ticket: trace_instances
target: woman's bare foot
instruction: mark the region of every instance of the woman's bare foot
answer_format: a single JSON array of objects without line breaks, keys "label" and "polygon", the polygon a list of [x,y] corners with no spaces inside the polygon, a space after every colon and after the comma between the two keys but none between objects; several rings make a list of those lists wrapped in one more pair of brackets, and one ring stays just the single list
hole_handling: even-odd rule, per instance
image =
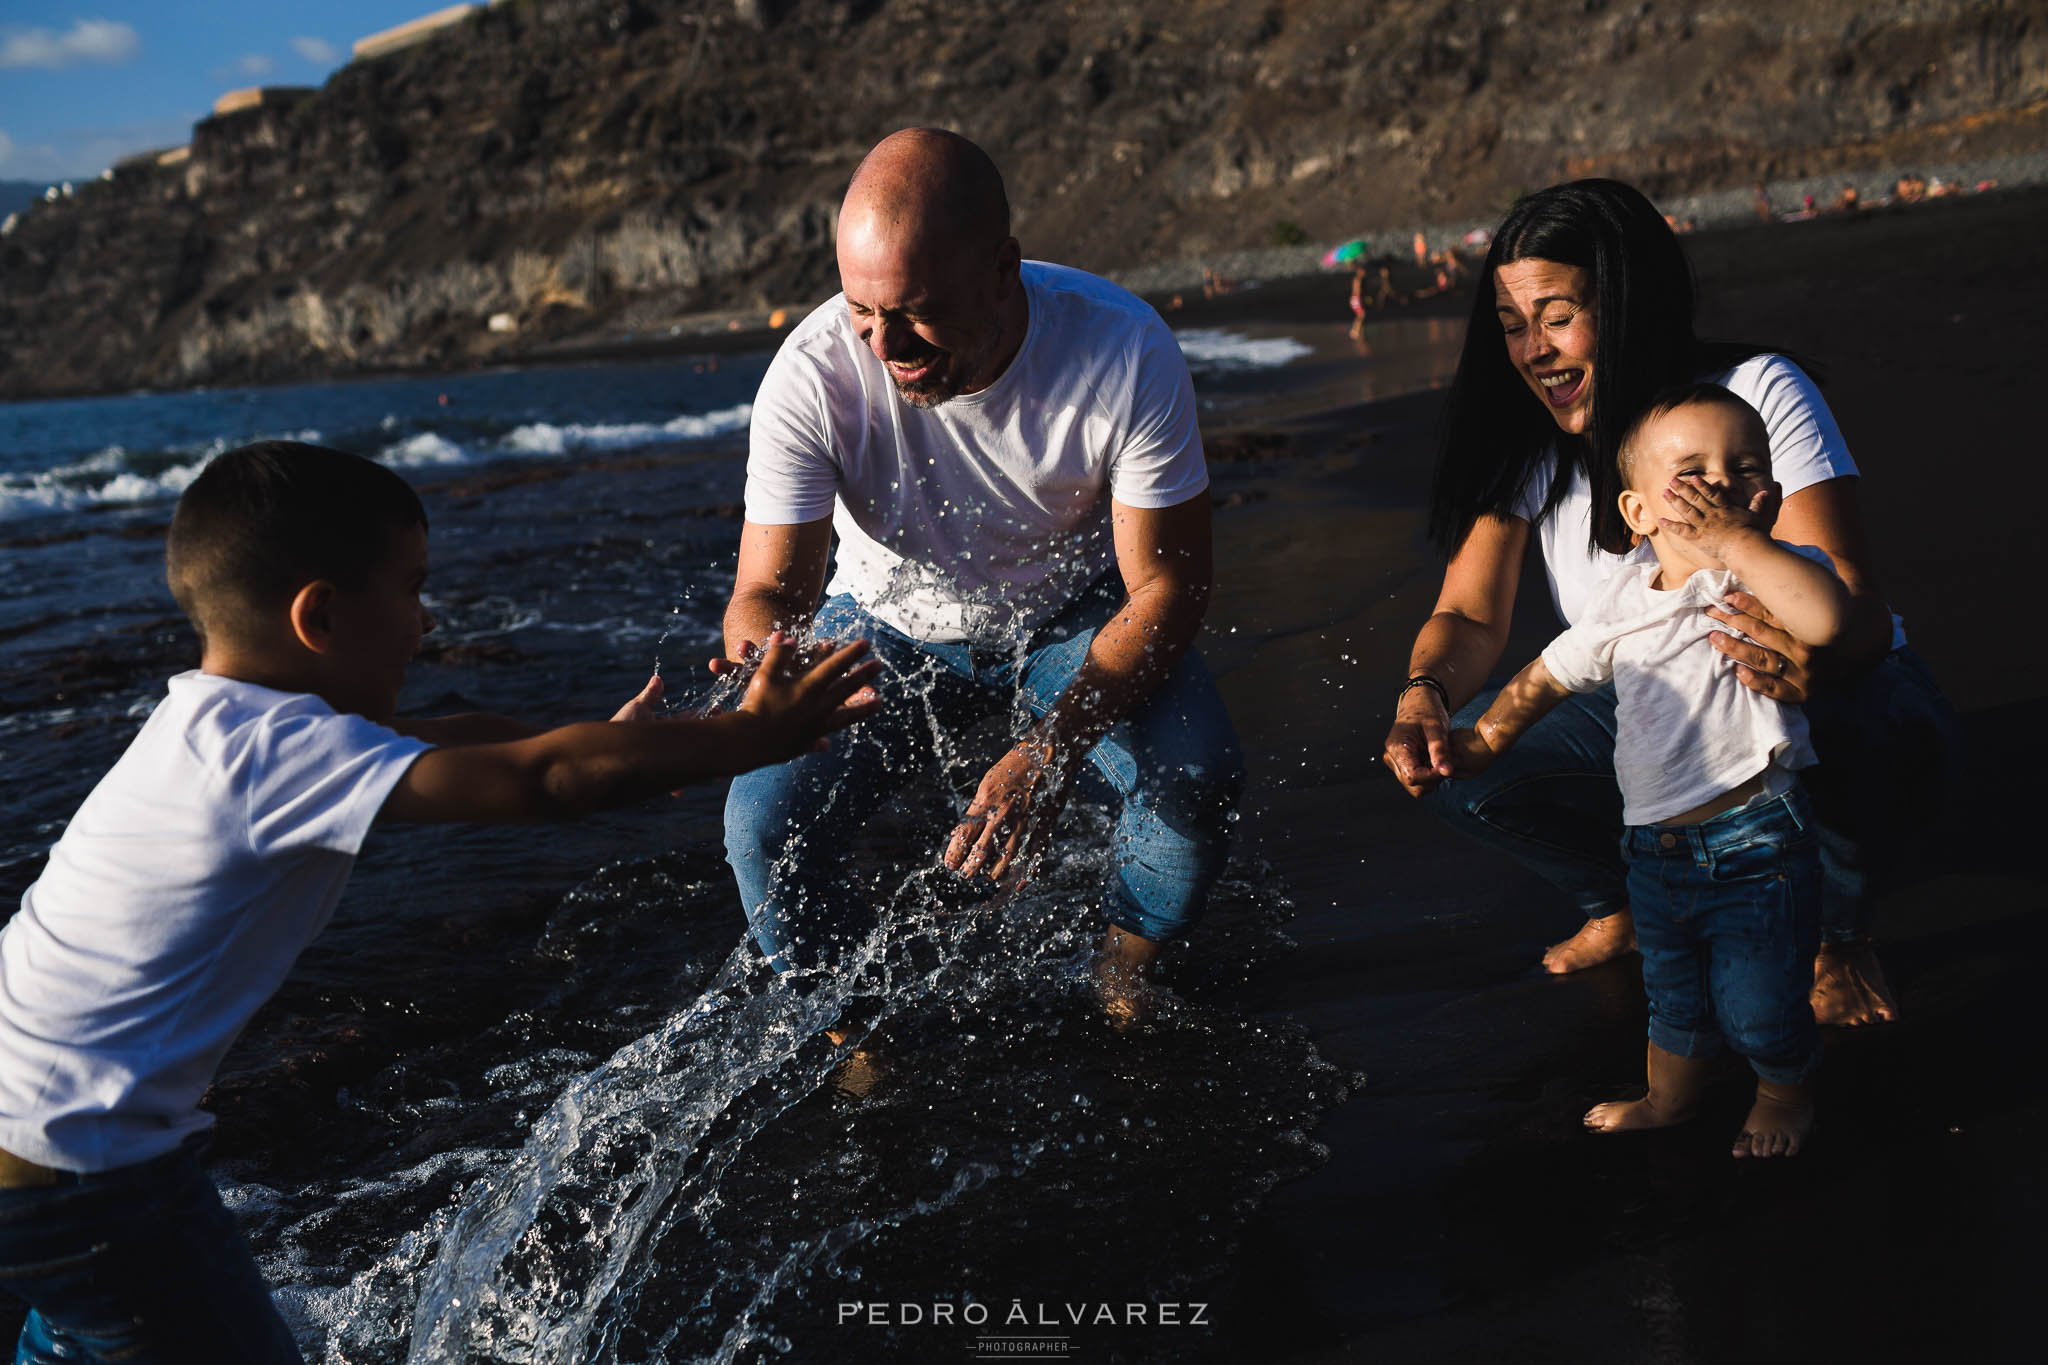
[{"label": "woman's bare foot", "polygon": [[1815,1121],[1815,1111],[1810,1084],[1780,1085],[1759,1079],[1754,1105],[1732,1145],[1732,1155],[1737,1158],[1793,1156],[1797,1154],[1812,1131]]},{"label": "woman's bare foot", "polygon": [[1541,962],[1545,970],[1554,974],[1567,974],[1602,964],[1635,950],[1636,944],[1632,915],[1626,909],[1600,918],[1591,918],[1570,938],[1547,949]]},{"label": "woman's bare foot", "polygon": [[1817,1022],[1824,1026],[1854,1027],[1895,1021],[1899,1010],[1871,943],[1867,938],[1842,943],[1824,942],[1816,959],[1810,1003]]},{"label": "woman's bare foot", "polygon": [[1589,1130],[1597,1132],[1637,1131],[1672,1126],[1692,1119],[1710,1066],[1706,1059],[1682,1057],[1650,1043],[1647,1056],[1648,1093],[1642,1100],[1606,1102],[1587,1111],[1582,1121]]}]

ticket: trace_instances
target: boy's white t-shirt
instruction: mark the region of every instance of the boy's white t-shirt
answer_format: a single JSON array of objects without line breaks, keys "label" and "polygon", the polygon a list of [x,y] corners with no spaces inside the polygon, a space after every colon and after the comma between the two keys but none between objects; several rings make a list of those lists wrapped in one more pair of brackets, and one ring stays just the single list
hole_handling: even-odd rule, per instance
[{"label": "boy's white t-shirt", "polygon": [[[1728,628],[1704,612],[1741,586],[1730,570],[1698,570],[1675,590],[1652,588],[1660,566],[1652,549],[1644,544],[1628,554],[1573,624],[1542,650],[1543,661],[1560,684],[1573,692],[1589,692],[1613,680],[1617,697],[1615,767],[1628,826],[1652,825],[1698,807],[1756,776],[1772,763],[1791,771],[1816,763],[1803,710],[1753,692],[1736,678],[1734,661],[1713,647],[1710,635]],[[1832,568],[1828,555],[1814,547],[1789,546],[1797,552]]]},{"label": "boy's white t-shirt", "polygon": [[[1702,378],[1727,388],[1758,410],[1769,434],[1772,474],[1786,496],[1830,479],[1860,474],[1835,421],[1813,381],[1791,361],[1775,354],[1758,354],[1721,373]],[[1591,546],[1592,494],[1583,472],[1573,465],[1565,493],[1547,518],[1540,514],[1557,472],[1558,460],[1554,448],[1539,462],[1512,513],[1529,521],[1537,534],[1557,614],[1568,625],[1575,624],[1605,582],[1619,571],[1626,558]],[[1894,615],[1894,650],[1907,643],[1902,622]]]},{"label": "boy's white t-shirt", "polygon": [[1066,267],[1026,261],[1021,272],[1029,309],[1028,331],[1009,367],[989,388],[920,411],[901,401],[884,367],[853,331],[843,294],[819,307],[792,331],[765,375],[752,412],[745,516],[754,523],[787,526],[833,516],[839,549],[829,593],[845,592],[886,623],[921,641],[1007,642],[1043,626],[1114,562],[1107,496],[1139,509],[1170,507],[1202,493],[1208,485],[1190,373],[1172,333],[1152,307],[1110,282]]},{"label": "boy's white t-shirt", "polygon": [[394,785],[427,745],[358,716],[335,713],[323,700],[194,671],[176,676],[140,734],[80,807],[0,937],[0,1149],[53,1168],[94,1173],[164,1154],[213,1121],[196,1106],[231,1043],[326,923],[343,890],[364,837]]}]

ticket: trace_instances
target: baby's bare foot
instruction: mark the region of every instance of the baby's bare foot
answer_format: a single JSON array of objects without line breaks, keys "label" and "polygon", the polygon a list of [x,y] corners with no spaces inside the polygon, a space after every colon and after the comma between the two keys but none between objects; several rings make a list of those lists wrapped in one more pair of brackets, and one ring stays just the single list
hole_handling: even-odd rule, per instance
[{"label": "baby's bare foot", "polygon": [[1824,943],[1816,959],[1810,1004],[1817,1021],[1824,1026],[1854,1027],[1894,1021],[1899,1011],[1870,940],[1864,939],[1846,943]]},{"label": "baby's bare foot", "polygon": [[1651,1044],[1647,1048],[1646,1067],[1649,1091],[1642,1100],[1610,1102],[1595,1106],[1584,1115],[1583,1124],[1593,1132],[1638,1131],[1672,1126],[1689,1120],[1696,1110],[1710,1063],[1703,1059],[1681,1056]]},{"label": "baby's bare foot", "polygon": [[1625,910],[1604,917],[1588,919],[1578,932],[1568,939],[1547,949],[1542,960],[1545,970],[1554,974],[1567,974],[1602,964],[1634,950],[1636,946],[1632,915]]},{"label": "baby's bare foot", "polygon": [[1759,1080],[1754,1105],[1732,1145],[1731,1154],[1737,1158],[1793,1156],[1797,1154],[1812,1131],[1816,1119],[1810,1085],[1779,1085]]},{"label": "baby's bare foot", "polygon": [[1691,1110],[1673,1113],[1668,1107],[1657,1104],[1654,1097],[1648,1096],[1641,1100],[1609,1102],[1594,1106],[1582,1118],[1587,1130],[1598,1132],[1617,1132],[1646,1130],[1673,1126],[1692,1118]]}]

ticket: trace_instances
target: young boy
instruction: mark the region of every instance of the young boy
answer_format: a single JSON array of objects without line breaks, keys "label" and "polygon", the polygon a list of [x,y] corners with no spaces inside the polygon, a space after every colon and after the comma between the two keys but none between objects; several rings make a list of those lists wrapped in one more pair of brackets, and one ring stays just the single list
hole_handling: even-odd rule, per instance
[{"label": "young boy", "polygon": [[1732,1148],[1736,1157],[1793,1155],[1809,1133],[1815,1118],[1809,1078],[1818,1056],[1818,1035],[1808,998],[1818,937],[1819,867],[1810,809],[1792,771],[1815,762],[1802,712],[1744,688],[1708,638],[1723,626],[1703,611],[1739,588],[1757,597],[1792,635],[1812,645],[1830,644],[1844,628],[1850,599],[1822,552],[1771,540],[1780,492],[1770,477],[1768,435],[1756,410],[1724,388],[1703,382],[1661,394],[1631,428],[1621,447],[1621,512],[1640,543],[1585,614],[1507,685],[1473,729],[1452,733],[1453,767],[1463,775],[1481,771],[1544,713],[1571,693],[1614,683],[1617,695],[1615,765],[1623,798],[1628,887],[1650,1008],[1647,1097],[1598,1105],[1584,1117],[1587,1128],[1605,1132],[1666,1126],[1692,1116],[1710,1058],[1727,1042],[1758,1075],[1755,1103]]},{"label": "young boy", "polygon": [[473,715],[404,723],[392,718],[407,664],[433,621],[418,598],[427,572],[426,515],[411,488],[384,466],[308,444],[265,442],[217,457],[182,495],[167,538],[167,576],[202,640],[201,668],[178,676],[130,748],[82,805],[0,938],[0,1287],[32,1305],[20,1348],[24,1362],[295,1362],[301,1360],[243,1241],[194,1153],[211,1121],[196,1105],[231,1043],[330,915],[374,821],[513,821],[568,818],[795,756],[880,704],[866,684],[878,667],[856,643],[802,669],[789,641],[776,637],[736,710],[710,719],[651,720],[658,678],[614,720],[538,733],[505,718]]}]

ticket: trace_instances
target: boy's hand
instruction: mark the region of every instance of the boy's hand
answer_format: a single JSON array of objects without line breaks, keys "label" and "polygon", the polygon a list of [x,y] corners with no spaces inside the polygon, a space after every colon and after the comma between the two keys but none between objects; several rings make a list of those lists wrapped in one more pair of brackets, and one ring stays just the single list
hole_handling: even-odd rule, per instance
[{"label": "boy's hand", "polygon": [[1695,474],[1674,478],[1661,495],[1670,514],[1659,518],[1659,526],[1676,538],[1694,545],[1718,560],[1729,545],[1745,537],[1762,534],[1774,523],[1781,495],[1776,481],[1758,490],[1746,505],[1730,502],[1726,491]]},{"label": "boy's hand", "polygon": [[824,736],[870,715],[882,705],[880,695],[866,685],[880,672],[880,661],[864,657],[870,646],[863,640],[832,648],[823,644],[801,649],[779,630],[771,638],[735,712],[752,716],[768,727],[770,748],[781,758],[829,747]]},{"label": "boy's hand", "polygon": [[653,675],[642,691],[622,706],[610,719],[614,722],[635,722],[656,720],[660,717],[659,704],[666,688],[660,674]]},{"label": "boy's hand", "polygon": [[1450,731],[1446,739],[1453,778],[1476,776],[1485,771],[1498,756],[1497,752],[1487,744],[1476,729],[1462,728]]}]

